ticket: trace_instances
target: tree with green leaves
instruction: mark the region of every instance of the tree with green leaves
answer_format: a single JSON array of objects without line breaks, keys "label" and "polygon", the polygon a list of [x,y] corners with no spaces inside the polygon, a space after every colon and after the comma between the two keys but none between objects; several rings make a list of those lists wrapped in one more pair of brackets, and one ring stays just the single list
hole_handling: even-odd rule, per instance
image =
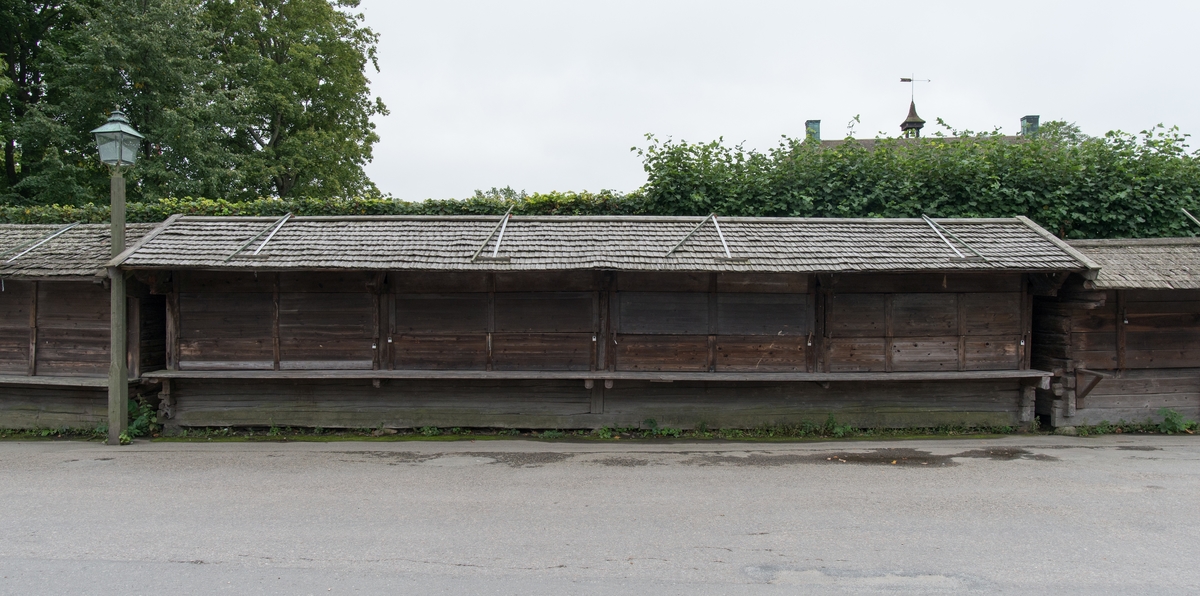
[{"label": "tree with green leaves", "polygon": [[138,166],[127,173],[133,196],[138,200],[180,195],[223,196],[238,187],[237,161],[222,141],[238,98],[223,91],[223,70],[211,57],[215,36],[207,29],[198,3],[193,0],[111,0],[76,5],[82,22],[60,35],[47,51],[45,100],[24,126],[37,132],[26,137],[24,150],[43,159],[32,167],[20,186],[37,201],[77,202],[106,194],[108,172],[96,161],[93,141],[88,131],[101,124],[114,107],[124,111],[146,138]]},{"label": "tree with green leaves", "polygon": [[206,0],[205,7],[208,24],[219,35],[215,58],[230,71],[226,90],[246,98],[226,141],[238,158],[245,186],[243,195],[290,197],[297,196],[342,196],[379,194],[363,170],[378,139],[371,116],[388,113],[380,99],[371,97],[366,70],[368,64],[378,70],[376,54],[377,34],[362,25],[363,15],[345,12],[358,6],[358,0]]},{"label": "tree with green leaves", "polygon": [[0,132],[5,142],[7,174],[0,186],[0,203],[79,205],[107,200],[107,172],[96,160],[89,130],[103,123],[111,109],[121,109],[147,138],[139,165],[127,172],[131,202],[175,196],[204,196],[243,200],[274,196],[341,197],[379,193],[362,170],[377,139],[370,117],[387,112],[380,101],[371,97],[365,70],[375,64],[376,35],[361,24],[362,16],[348,13],[358,3],[346,0],[71,0],[39,2],[0,0],[0,51],[15,60],[5,73],[15,84],[0,93]]},{"label": "tree with green leaves", "polygon": [[26,115],[41,102],[44,90],[45,49],[53,44],[58,34],[78,20],[68,2],[57,0],[0,0],[0,58],[4,65],[3,79],[0,83],[0,139],[4,146],[4,175],[0,183],[0,202],[12,197],[12,190],[28,170],[29,155],[22,151],[20,140],[22,123]]}]

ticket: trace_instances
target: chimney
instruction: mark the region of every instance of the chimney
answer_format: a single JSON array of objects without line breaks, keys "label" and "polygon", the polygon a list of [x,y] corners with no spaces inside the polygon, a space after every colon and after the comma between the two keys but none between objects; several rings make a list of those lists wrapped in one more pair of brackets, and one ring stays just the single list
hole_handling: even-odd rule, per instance
[{"label": "chimney", "polygon": [[821,141],[820,128],[820,120],[807,120],[805,123],[805,135],[806,139],[812,139],[816,141]]},{"label": "chimney", "polygon": [[1021,118],[1020,123],[1021,124],[1020,131],[1021,136],[1028,137],[1033,137],[1037,135],[1039,128],[1039,115],[1027,115]]}]

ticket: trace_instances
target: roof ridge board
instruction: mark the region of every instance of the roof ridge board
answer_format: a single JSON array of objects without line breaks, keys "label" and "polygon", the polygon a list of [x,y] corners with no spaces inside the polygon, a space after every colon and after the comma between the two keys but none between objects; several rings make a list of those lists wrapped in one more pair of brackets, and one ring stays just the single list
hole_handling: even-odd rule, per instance
[{"label": "roof ridge board", "polygon": [[[510,220],[530,222],[635,222],[692,223],[703,220],[706,216],[593,215],[512,215]],[[905,224],[923,224],[925,220],[918,218],[873,218],[772,217],[718,216],[723,222],[737,223],[865,224],[870,225]],[[494,222],[503,215],[339,215],[335,216],[293,216],[292,221],[304,221],[321,222],[331,221],[364,222],[387,221],[471,221]],[[265,216],[209,216],[183,215],[179,221],[208,221],[241,222],[276,221],[277,217]],[[956,225],[967,224],[1003,224],[1014,225],[1019,223],[1018,218],[930,218],[939,223]]]},{"label": "roof ridge board", "polygon": [[1166,237],[1164,238],[1137,238],[1115,239],[1083,239],[1066,241],[1069,245],[1079,248],[1102,247],[1124,247],[1147,246],[1187,246],[1200,245],[1200,237]]}]

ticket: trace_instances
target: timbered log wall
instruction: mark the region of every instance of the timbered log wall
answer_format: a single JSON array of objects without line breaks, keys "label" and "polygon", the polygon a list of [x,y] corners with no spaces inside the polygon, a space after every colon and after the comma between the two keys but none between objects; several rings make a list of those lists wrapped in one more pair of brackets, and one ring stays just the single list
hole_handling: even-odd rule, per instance
[{"label": "timbered log wall", "polygon": [[[168,367],[174,370],[351,370],[727,372],[866,372],[1015,370],[1028,368],[1029,298],[1022,274],[839,275],[618,272],[279,272],[240,273],[181,271],[172,273],[166,310]],[[375,424],[350,410],[387,411],[386,420],[457,425],[570,427],[642,422],[647,416],[681,425],[734,420],[732,409],[759,423],[814,420],[836,410],[860,423],[904,426],[946,423],[1016,424],[1022,392],[1018,381],[833,383],[829,389],[813,383],[656,383],[621,381],[605,388],[578,381],[370,381],[339,379],[315,381],[235,381],[212,379],[176,379],[170,395],[176,425],[289,424],[369,426]]]},{"label": "timbered log wall", "polygon": [[1025,278],[1020,274],[961,275],[943,274],[823,276],[820,299],[824,309],[822,362],[825,372],[882,371],[959,371],[1028,369],[1030,353],[1027,349],[1031,313]]},{"label": "timbered log wall", "polygon": [[661,426],[688,429],[702,424],[710,428],[746,428],[769,425],[821,423],[831,414],[840,423],[863,427],[925,427],[945,425],[1017,425],[1018,380],[832,383],[827,390],[816,383],[706,382],[659,383],[621,380],[605,391],[603,412],[595,412],[590,392],[580,382],[540,380],[511,381],[385,380],[377,388],[366,379],[318,380],[188,379],[170,379],[172,416],[169,426],[290,426],[336,428],[495,427],[524,428],[570,428],[639,427],[650,417]]},{"label": "timbered log wall", "polygon": [[1194,419],[1200,417],[1200,290],[1134,290],[1082,291],[1080,280],[1072,280],[1056,299],[1038,299],[1034,324],[1036,367],[1059,373],[1050,390],[1038,390],[1037,414],[1050,417],[1054,426],[1092,425],[1101,422],[1160,420],[1159,409],[1168,407]]},{"label": "timbered log wall", "polygon": [[[89,427],[107,421],[107,393],[103,383],[87,388],[65,380],[61,387],[48,384],[22,385],[19,377],[82,379],[107,379],[109,367],[109,292],[102,284],[91,281],[44,281],[4,280],[0,298],[0,376],[15,378],[13,383],[0,382],[0,428]],[[129,377],[134,380],[144,371],[164,368],[165,300],[160,296],[151,296],[136,284],[131,284],[133,291],[128,301]]]}]

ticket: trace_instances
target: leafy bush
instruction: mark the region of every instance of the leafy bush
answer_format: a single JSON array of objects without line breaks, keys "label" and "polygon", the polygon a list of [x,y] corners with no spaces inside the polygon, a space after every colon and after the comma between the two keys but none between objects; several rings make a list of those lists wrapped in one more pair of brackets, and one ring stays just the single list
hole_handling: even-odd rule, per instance
[{"label": "leafy bush", "polygon": [[[521,215],[703,215],[713,212],[728,216],[885,217],[1011,217],[1024,214],[1061,237],[1078,238],[1190,236],[1199,231],[1179,211],[1200,208],[1200,157],[1187,151],[1186,136],[1175,128],[1156,127],[1137,136],[1114,131],[1097,138],[1083,136],[1073,125],[1050,122],[1034,138],[1016,140],[998,135],[950,131],[955,137],[932,137],[919,140],[880,139],[864,144],[850,140],[834,147],[785,137],[778,146],[764,153],[718,141],[698,144],[647,137],[648,146],[638,150],[648,176],[646,185],[632,192],[557,192],[528,194],[507,188],[478,191],[469,199],[408,202],[382,198],[326,199],[262,199],[242,202],[188,197],[129,204],[129,222],[156,222],[174,214],[279,216],[289,212],[299,215],[498,215],[510,208]],[[0,222],[29,223],[103,222],[108,219],[107,205],[88,204],[80,206],[0,206]]]},{"label": "leafy bush", "polygon": [[834,147],[785,137],[777,147],[764,153],[717,141],[699,144],[660,140],[648,135],[648,148],[635,150],[642,156],[649,181],[643,189],[647,212],[686,215],[718,214],[753,216],[857,217],[1005,217],[1025,215],[1062,237],[1146,237],[1190,235],[1197,231],[1180,212],[1180,208],[1194,209],[1200,196],[1200,158],[1187,152],[1186,137],[1175,128],[1156,127],[1137,136],[1114,131],[1100,138],[1087,138],[1071,125],[1051,121],[1036,138],[1016,140],[995,134],[950,131],[955,137],[933,137],[920,140],[878,139],[869,146],[850,140]]},{"label": "leafy bush", "polygon": [[1184,419],[1183,415],[1176,411],[1166,408],[1162,408],[1157,412],[1165,418],[1158,426],[1159,432],[1166,434],[1172,434],[1184,432],[1191,434],[1197,426],[1197,422]]}]

